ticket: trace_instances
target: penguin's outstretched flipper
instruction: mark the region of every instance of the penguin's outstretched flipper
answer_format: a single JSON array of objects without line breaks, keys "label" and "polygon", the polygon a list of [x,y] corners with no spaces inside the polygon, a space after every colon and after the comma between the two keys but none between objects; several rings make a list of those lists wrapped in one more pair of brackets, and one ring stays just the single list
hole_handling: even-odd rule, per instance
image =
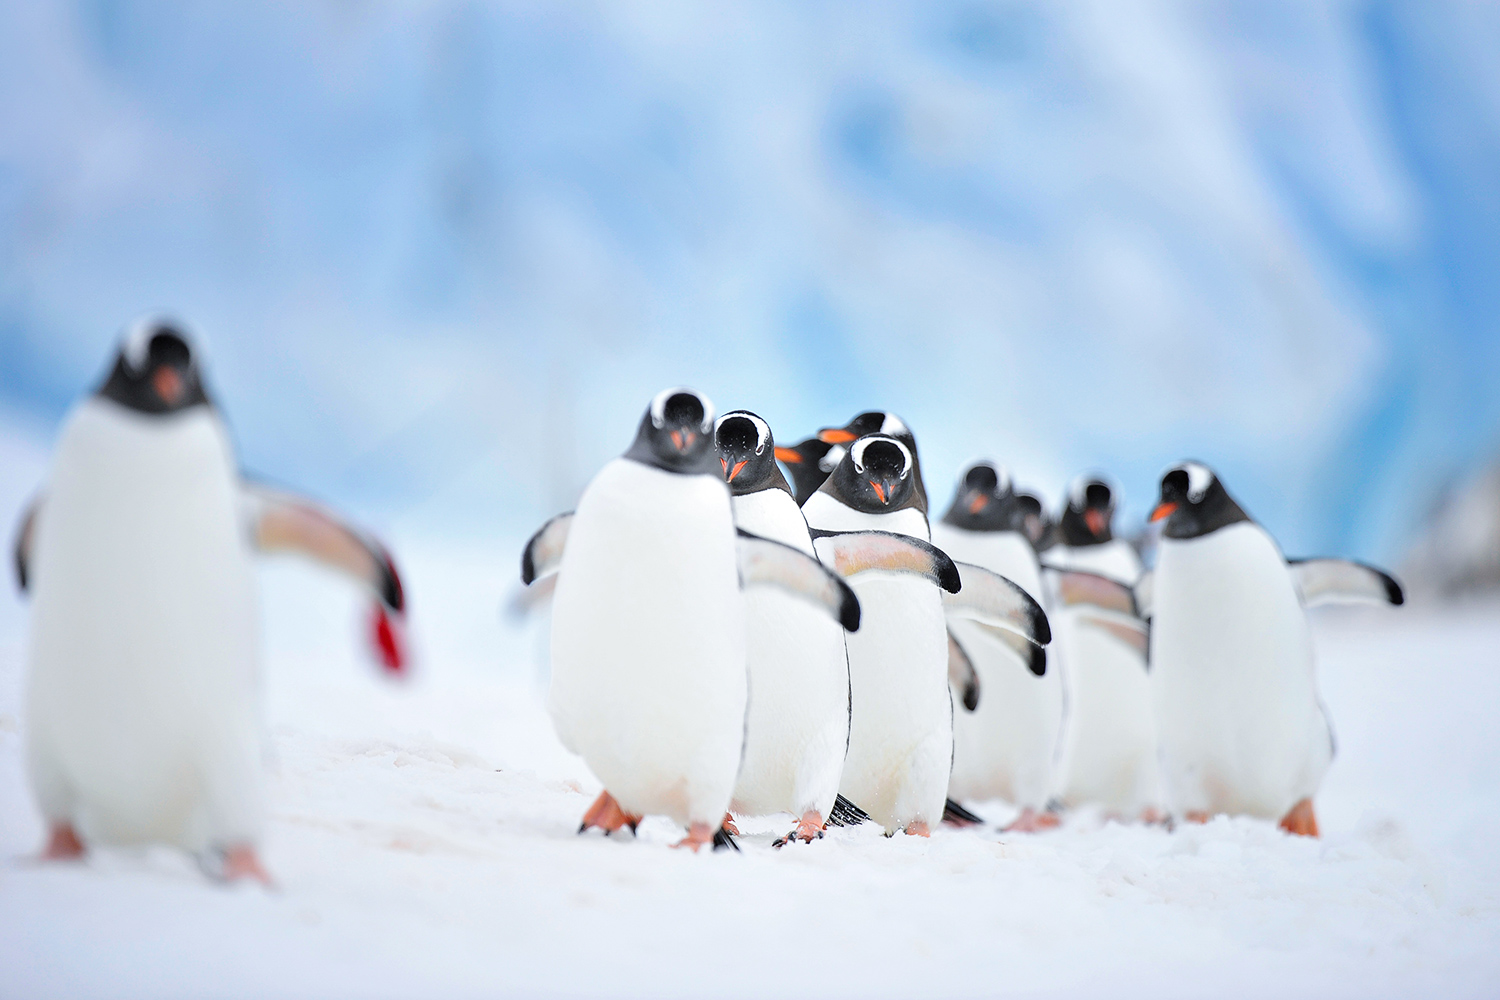
[{"label": "penguin's outstretched flipper", "polygon": [[570,511],[553,517],[534,534],[523,550],[521,574],[522,583],[529,586],[539,580],[556,573],[559,568],[574,514]]},{"label": "penguin's outstretched flipper", "polygon": [[38,513],[42,505],[42,497],[38,496],[27,507],[18,525],[14,543],[13,553],[14,569],[19,590],[24,593],[28,590],[30,578],[31,554],[35,538],[36,521]]},{"label": "penguin's outstretched flipper", "polygon": [[243,483],[242,504],[255,548],[263,552],[290,552],[300,554],[348,575],[371,590],[378,601],[371,615],[371,638],[381,664],[390,674],[403,674],[408,662],[401,622],[405,608],[404,591],[393,560],[382,544],[347,524],[314,501],[257,483]]},{"label": "penguin's outstretched flipper", "polygon": [[815,559],[794,547],[773,540],[760,537],[739,529],[737,535],[740,577],[743,586],[771,585],[808,600],[826,610],[847,632],[858,631],[860,619],[860,604],[852,589],[841,578]]},{"label": "penguin's outstretched flipper", "polygon": [[1051,641],[1051,630],[1046,614],[1038,603],[1022,588],[1003,576],[972,564],[956,562],[962,583],[960,591],[943,595],[944,609],[949,618],[974,620],[989,626],[1017,633],[1034,645],[1044,646]]},{"label": "penguin's outstretched flipper", "polygon": [[829,814],[827,825],[843,827],[860,825],[870,820],[870,815],[840,793],[836,798],[835,803]]},{"label": "penguin's outstretched flipper", "polygon": [[955,800],[948,798],[945,802],[943,822],[957,826],[967,826],[982,825],[984,822],[983,818],[968,810]]},{"label": "penguin's outstretched flipper", "polygon": [[[1104,632],[1128,646],[1144,659],[1149,658],[1150,623],[1135,617],[1101,609],[1090,608],[1080,611],[1077,621]],[[1149,670],[1149,659],[1147,665]]]},{"label": "penguin's outstretched flipper", "polygon": [[833,567],[840,575],[847,577],[866,572],[883,572],[906,573],[925,576],[947,593],[957,592],[961,585],[959,572],[953,561],[946,553],[927,542],[899,533],[875,530],[844,532],[815,531],[811,532],[820,556],[832,562]]},{"label": "penguin's outstretched flipper", "polygon": [[1045,676],[1047,668],[1047,653],[1045,647],[1033,644],[1016,632],[1003,629],[988,628],[988,631],[1000,641],[1011,648],[1022,660],[1033,675],[1037,677]]},{"label": "penguin's outstretched flipper", "polygon": [[1127,615],[1140,616],[1135,592],[1130,586],[1105,576],[1089,572],[1044,566],[1053,577],[1059,599],[1064,606],[1087,605]]},{"label": "penguin's outstretched flipper", "polygon": [[1348,560],[1325,558],[1287,560],[1302,604],[1308,607],[1333,603],[1365,603],[1401,605],[1405,602],[1402,586],[1390,575],[1374,567]]},{"label": "penguin's outstretched flipper", "polygon": [[947,635],[948,643],[948,677],[951,685],[961,693],[962,703],[967,711],[972,712],[978,708],[980,694],[978,677],[971,660],[950,630]]}]

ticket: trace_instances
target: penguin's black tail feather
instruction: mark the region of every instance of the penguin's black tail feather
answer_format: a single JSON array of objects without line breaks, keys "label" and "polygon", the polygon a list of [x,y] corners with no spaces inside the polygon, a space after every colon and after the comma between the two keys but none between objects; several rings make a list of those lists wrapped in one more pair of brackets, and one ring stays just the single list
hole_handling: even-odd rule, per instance
[{"label": "penguin's black tail feather", "polygon": [[952,824],[960,826],[979,825],[984,823],[983,818],[968,810],[963,806],[950,798],[946,800],[944,810],[943,821]]},{"label": "penguin's black tail feather", "polygon": [[725,829],[721,826],[714,835],[712,842],[712,850],[716,851],[722,849],[731,849],[737,853],[740,852],[740,848],[732,835]]},{"label": "penguin's black tail feather", "polygon": [[841,794],[839,794],[827,820],[827,826],[856,826],[870,820],[870,815]]}]

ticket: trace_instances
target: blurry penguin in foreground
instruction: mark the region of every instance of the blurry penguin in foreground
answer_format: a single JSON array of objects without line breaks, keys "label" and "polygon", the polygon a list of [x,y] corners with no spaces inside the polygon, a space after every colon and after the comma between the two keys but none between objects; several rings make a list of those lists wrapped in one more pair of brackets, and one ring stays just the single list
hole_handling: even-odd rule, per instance
[{"label": "blurry penguin in foreground", "polygon": [[550,710],[563,745],[581,755],[606,788],[584,816],[580,832],[596,825],[608,832],[637,824],[644,814],[665,814],[689,829],[680,847],[733,846],[722,826],[739,771],[747,705],[745,606],[740,585],[773,584],[813,602],[847,628],[858,628],[859,604],[844,582],[798,548],[737,532],[714,441],[714,408],[704,396],[681,387],[657,394],[640,421],[634,443],[622,456],[607,463],[585,489],[576,512],[555,517],[530,540],[522,556],[522,582],[531,585],[556,573],[552,620]]},{"label": "blurry penguin in foreground", "polygon": [[389,670],[402,667],[399,634],[389,615],[403,612],[403,592],[394,567],[382,546],[309,501],[242,481],[223,421],[204,388],[196,350],[179,325],[148,319],[130,329],[101,388],[73,409],[63,427],[48,482],[23,519],[15,554],[19,584],[33,596],[27,704],[28,762],[32,784],[49,829],[48,858],[81,857],[87,844],[166,843],[194,852],[211,875],[269,881],[255,850],[264,826],[261,729],[258,717],[258,627],[252,552],[294,550],[359,579],[380,600],[374,619],[378,647]]},{"label": "blurry penguin in foreground", "polygon": [[[1116,621],[1102,618],[1096,609],[1072,606],[1055,609],[1053,617],[1068,687],[1068,708],[1057,790],[1059,800],[1070,807],[1094,803],[1116,817],[1158,821],[1162,800],[1145,633],[1134,621],[1128,629]],[[1102,479],[1081,477],[1073,483],[1057,524],[1058,544],[1046,553],[1047,566],[1090,571],[1133,588],[1143,569],[1131,544],[1112,535],[1116,494]]]},{"label": "blurry penguin in foreground", "polygon": [[971,618],[1018,633],[1036,646],[1051,639],[1044,611],[1022,588],[978,566],[957,564],[932,544],[913,446],[887,434],[869,434],[851,442],[842,461],[802,509],[813,532],[815,550],[831,565],[842,566],[855,554],[845,546],[870,544],[883,536],[908,547],[928,571],[926,579],[869,572],[852,581],[863,611],[861,632],[847,637],[852,689],[851,737],[841,785],[842,794],[892,834],[898,830],[925,836],[944,815],[953,750],[953,707],[948,682],[948,635],[945,615]]},{"label": "blurry penguin in foreground", "polygon": [[1184,818],[1201,821],[1216,813],[1244,814],[1278,820],[1289,833],[1317,836],[1318,829],[1312,801],[1335,751],[1331,729],[1316,689],[1313,645],[1304,607],[1329,602],[1404,603],[1401,587],[1386,573],[1355,563],[1330,558],[1287,562],[1273,539],[1242,510],[1212,471],[1197,462],[1185,462],[1164,474],[1152,520],[1166,522],[1155,569],[1138,588],[1153,617],[1150,644],[1152,679],[1166,788],[1173,811]]},{"label": "blurry penguin in foreground", "polygon": [[[1044,811],[1053,788],[1053,767],[1063,716],[1063,691],[1060,671],[1048,668],[1048,652],[1012,632],[965,620],[950,621],[950,682],[962,706],[954,712],[954,759],[949,796],[961,802],[1001,798],[1022,810],[1011,828],[1029,832],[1058,825],[1056,817]],[[940,522],[932,526],[933,542],[954,558],[981,566],[1013,581],[1040,603],[1044,595],[1037,556],[1026,520],[1039,514],[1014,491],[1008,473],[986,461],[965,468],[953,503]]]},{"label": "blurry penguin in foreground", "polygon": [[[799,818],[796,828],[776,843],[819,838],[836,801],[849,735],[849,674],[843,629],[819,610],[790,595],[770,588],[757,588],[745,593],[750,701],[744,736],[744,754],[730,809],[745,816],[787,812]],[[732,411],[719,419],[715,431],[721,470],[730,487],[737,528],[785,544],[816,559],[807,524],[776,461],[774,440],[766,421],[747,411]]]}]

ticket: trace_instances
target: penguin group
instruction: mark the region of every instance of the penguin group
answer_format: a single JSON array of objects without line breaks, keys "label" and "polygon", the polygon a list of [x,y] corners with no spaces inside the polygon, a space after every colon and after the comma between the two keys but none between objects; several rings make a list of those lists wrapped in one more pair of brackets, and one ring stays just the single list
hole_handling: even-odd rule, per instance
[{"label": "penguin group", "polygon": [[[1317,686],[1306,606],[1343,601],[1402,604],[1401,586],[1378,569],[1338,559],[1288,560],[1206,465],[1186,461],[1163,474],[1152,516],[1155,567],[1145,570],[1136,545],[1114,534],[1116,487],[1097,476],[1077,479],[1056,519],[1001,466],[985,460],[963,469],[947,512],[933,520],[914,432],[894,413],[870,410],[786,448],[762,416],[742,409],[719,414],[704,394],[681,386],[660,391],[645,408],[629,446],[590,480],[574,509],[546,522],[521,552],[521,583],[552,596],[549,709],[558,737],[604,785],[578,826],[611,834],[654,814],[681,825],[683,848],[738,848],[736,817],[788,817],[774,847],[817,841],[829,827],[875,823],[889,836],[984,822],[971,808],[999,799],[1014,807],[1013,831],[1047,830],[1071,808],[1097,807],[1118,820],[1202,821],[1220,813],[1265,817],[1296,834],[1318,834],[1312,802],[1335,748]],[[22,516],[13,548],[16,579],[31,601],[26,709],[27,771],[47,829],[45,859],[81,858],[92,844],[170,844],[189,852],[214,878],[271,880],[257,852],[265,822],[254,554],[296,552],[344,575],[372,597],[371,636],[378,661],[392,674],[405,670],[404,592],[394,560],[380,541],[321,504],[244,475],[204,376],[200,349],[183,323],[150,317],[125,331],[101,384],[66,417],[46,484]]]},{"label": "penguin group", "polygon": [[1165,472],[1153,513],[1156,567],[1146,570],[1137,545],[1114,534],[1116,488],[1098,476],[1074,480],[1055,519],[993,461],[964,468],[948,512],[932,521],[915,435],[893,412],[868,411],[792,446],[778,446],[766,419],[746,409],[716,417],[709,399],[688,387],[664,390],[647,406],[631,446],[586,486],[576,511],[554,518],[529,541],[522,558],[523,584],[553,583],[550,708],[560,736],[605,785],[579,826],[611,833],[655,813],[687,828],[679,847],[735,847],[736,817],[787,814],[795,824],[774,846],[819,839],[829,826],[874,822],[887,834],[929,835],[937,823],[982,824],[971,805],[1004,799],[1016,813],[1007,829],[1028,832],[1057,827],[1067,810],[1090,806],[1119,821],[1204,821],[1217,813],[1266,817],[1293,834],[1317,835],[1312,799],[1333,756],[1333,735],[1317,691],[1306,607],[1325,602],[1403,603],[1400,584],[1379,569],[1340,559],[1288,560],[1204,464],[1187,461]]}]

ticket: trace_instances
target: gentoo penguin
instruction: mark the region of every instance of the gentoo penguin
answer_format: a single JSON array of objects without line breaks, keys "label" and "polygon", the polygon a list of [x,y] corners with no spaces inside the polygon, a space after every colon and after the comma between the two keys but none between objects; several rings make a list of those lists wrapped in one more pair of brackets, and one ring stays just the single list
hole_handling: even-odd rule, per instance
[{"label": "gentoo penguin", "polygon": [[930,551],[942,570],[931,579],[871,573],[851,578],[862,605],[862,629],[846,637],[852,685],[852,713],[850,741],[840,792],[893,835],[898,830],[925,837],[944,814],[953,755],[952,703],[948,682],[949,643],[945,615],[970,617],[1019,632],[1039,646],[1051,639],[1044,612],[1020,587],[977,566],[956,564],[930,544],[930,530],[910,446],[889,435],[873,434],[856,439],[828,479],[803,507],[818,552],[828,563],[839,566],[850,533],[895,535]]},{"label": "gentoo penguin", "polygon": [[1154,571],[1139,588],[1152,616],[1150,640],[1151,676],[1166,788],[1172,812],[1189,820],[1203,820],[1218,812],[1276,819],[1290,833],[1317,836],[1312,799],[1335,752],[1331,728],[1316,689],[1313,646],[1304,606],[1339,601],[1403,604],[1402,588],[1387,573],[1355,563],[1324,559],[1288,563],[1270,535],[1247,515],[1212,471],[1198,462],[1186,462],[1165,472],[1152,521],[1166,521]]},{"label": "gentoo penguin", "polygon": [[819,488],[832,470],[842,458],[845,450],[844,446],[828,444],[815,436],[790,447],[778,446],[775,450],[775,458],[783,463],[790,474],[794,498],[799,506]]},{"label": "gentoo penguin", "polygon": [[[1001,798],[1022,809],[1011,829],[1030,831],[1058,825],[1054,815],[1045,811],[1053,789],[1053,768],[1063,717],[1063,685],[1060,671],[1047,669],[1047,651],[1024,641],[1013,632],[997,630],[973,621],[955,620],[949,623],[951,649],[950,680],[965,709],[954,712],[954,760],[949,795],[960,802]],[[965,468],[954,501],[941,521],[932,525],[933,542],[954,558],[983,567],[1010,579],[1040,603],[1045,599],[1040,568],[1026,521],[1039,513],[1016,493],[1007,472],[984,460]]]},{"label": "gentoo penguin", "polygon": [[552,617],[550,710],[559,736],[566,747],[582,756],[606,788],[583,818],[580,832],[596,825],[609,833],[648,814],[666,815],[689,828],[681,845],[696,850],[705,843],[733,844],[721,830],[739,770],[747,706],[745,613],[740,584],[773,583],[820,604],[847,628],[858,628],[859,604],[845,583],[804,552],[779,542],[738,534],[714,442],[714,410],[705,396],[680,387],[657,394],[640,421],[635,441],[622,456],[608,463],[587,486],[574,513],[555,518],[534,535],[522,556],[522,580],[529,585],[556,572]]},{"label": "gentoo penguin", "polygon": [[859,437],[871,434],[881,434],[892,437],[901,442],[911,453],[914,466],[913,475],[918,501],[925,513],[929,506],[914,436],[904,421],[898,416],[887,411],[865,411],[854,417],[844,427],[822,428],[817,435],[819,440],[830,445],[846,447]]},{"label": "gentoo penguin", "polygon": [[[1122,636],[1112,621],[1101,624],[1093,608],[1054,607],[1055,644],[1066,674],[1068,710],[1058,774],[1057,797],[1064,806],[1099,805],[1109,814],[1126,818],[1159,819],[1162,797],[1154,717],[1143,630]],[[1088,571],[1133,587],[1143,571],[1135,549],[1112,534],[1115,493],[1103,479],[1079,476],[1070,487],[1066,504],[1057,521],[1058,544],[1046,553],[1047,566]]]},{"label": "gentoo penguin", "polygon": [[[24,518],[16,550],[18,577],[33,598],[27,700],[28,764],[33,788],[50,831],[46,858],[81,857],[85,844],[165,843],[192,851],[211,875],[268,880],[255,851],[265,822],[258,696],[257,605],[251,555],[256,549],[299,551],[356,577],[394,614],[403,610],[402,585],[384,548],[311,502],[242,482],[225,426],[206,390],[192,341],[179,324],[155,319],[139,321],[125,336],[105,382],[67,416],[45,489]],[[401,663],[391,623],[382,610],[376,617],[378,637],[390,666]]]},{"label": "gentoo penguin", "polygon": [[[730,809],[737,814],[762,815],[786,812],[798,817],[797,827],[777,844],[799,839],[807,843],[821,835],[837,796],[849,735],[849,674],[843,629],[818,609],[794,596],[772,588],[756,588],[745,592],[747,652],[750,697],[741,766]],[[746,411],[732,411],[717,420],[715,435],[721,470],[730,487],[735,523],[741,530],[788,545],[816,559],[807,524],[777,463],[773,435],[763,418]]]}]

